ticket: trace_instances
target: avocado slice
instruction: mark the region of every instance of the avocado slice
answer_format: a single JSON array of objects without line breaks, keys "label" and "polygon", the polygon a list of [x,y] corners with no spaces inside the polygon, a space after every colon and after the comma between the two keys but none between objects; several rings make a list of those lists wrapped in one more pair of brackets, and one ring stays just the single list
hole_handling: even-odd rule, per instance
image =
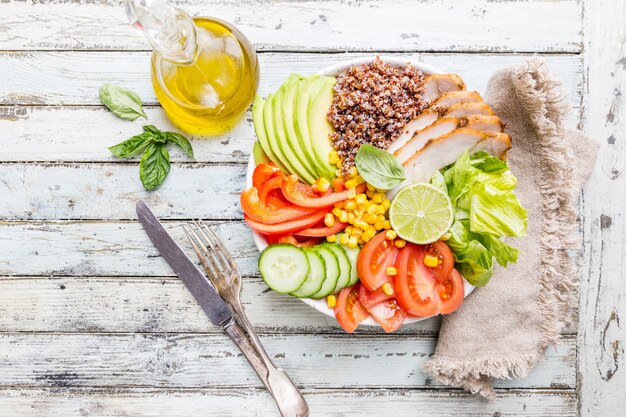
[{"label": "avocado slice", "polygon": [[304,154],[314,170],[317,178],[321,177],[324,170],[320,168],[315,153],[308,126],[309,99],[313,92],[317,92],[319,88],[320,75],[313,75],[300,81],[299,91],[296,96],[294,114],[294,123],[295,131],[300,141]]},{"label": "avocado slice", "polygon": [[295,171],[283,153],[280,144],[277,130],[282,130],[282,125],[277,125],[276,116],[274,113],[274,103],[277,99],[279,103],[282,99],[282,87],[273,95],[268,95],[263,111],[263,117],[269,144],[272,152],[275,155],[277,164],[281,169],[281,170],[287,174],[295,174]]},{"label": "avocado slice", "polygon": [[311,144],[314,151],[320,176],[322,176],[330,180],[336,177],[336,167],[329,163],[329,153],[334,150],[329,136],[335,131],[327,118],[327,114],[331,106],[334,92],[333,87],[337,80],[333,77],[320,77],[318,87],[312,96],[309,97],[308,123]]},{"label": "avocado slice", "polygon": [[[284,171],[284,167],[273,152],[270,145],[264,121],[264,113],[265,101],[261,97],[257,95],[254,100],[252,110],[253,122],[256,135],[261,148],[265,155],[281,169]],[[257,153],[256,148],[257,141],[255,143],[254,153],[255,157],[255,161],[258,165],[259,163],[256,157]]]},{"label": "avocado slice", "polygon": [[267,164],[271,162],[270,160],[263,150],[262,147],[258,141],[255,141],[253,145],[253,156],[256,167],[257,166],[261,164]]},{"label": "avocado slice", "polygon": [[[285,109],[285,96],[288,92],[292,84],[297,80],[297,76],[290,76],[286,82],[282,85],[276,94],[272,98],[274,129],[278,147],[283,157],[279,156],[279,159],[283,160],[284,165],[290,168],[290,172],[297,175],[300,179],[309,184],[315,182],[314,176],[307,171],[298,158],[295,151],[296,147],[290,145],[286,132],[285,113],[289,111],[293,111],[293,104]],[[277,153],[276,149],[272,149]]]}]

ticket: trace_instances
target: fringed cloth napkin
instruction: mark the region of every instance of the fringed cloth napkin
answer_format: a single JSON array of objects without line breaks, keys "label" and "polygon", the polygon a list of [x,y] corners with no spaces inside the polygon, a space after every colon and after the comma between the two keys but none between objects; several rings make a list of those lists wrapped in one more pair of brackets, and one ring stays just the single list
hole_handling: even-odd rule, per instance
[{"label": "fringed cloth napkin", "polygon": [[543,358],[546,348],[557,341],[562,327],[570,318],[577,299],[576,284],[577,269],[566,250],[578,249],[576,212],[573,206],[584,183],[590,174],[596,158],[598,145],[578,131],[566,129],[563,125],[568,106],[562,86],[547,69],[543,62],[535,59],[521,65],[499,71],[489,81],[485,99],[506,125],[505,131],[512,136],[513,146],[508,157],[511,170],[518,178],[516,193],[528,212],[528,235],[508,242],[520,249],[519,261],[505,269],[500,267],[486,286],[475,290],[455,314],[444,317],[435,354],[424,364],[424,369],[444,384],[460,387],[489,399],[495,398],[491,378],[522,378]]}]

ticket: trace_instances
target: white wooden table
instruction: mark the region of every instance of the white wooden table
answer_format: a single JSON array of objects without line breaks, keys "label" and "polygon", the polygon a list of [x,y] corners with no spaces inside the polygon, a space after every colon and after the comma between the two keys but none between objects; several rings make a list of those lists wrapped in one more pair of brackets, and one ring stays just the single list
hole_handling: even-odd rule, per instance
[{"label": "white wooden table", "polygon": [[254,136],[249,115],[235,130],[220,138],[192,140],[198,162],[192,163],[174,150],[172,173],[158,192],[146,193],[139,182],[137,163],[113,159],[106,148],[141,131],[142,121],[120,121],[99,104],[98,86],[109,81],[132,88],[145,99],[150,124],[171,128],[155,98],[149,79],[149,54],[146,41],[126,24],[121,1],[92,0],[0,1],[0,416],[276,416],[274,404],[233,344],[210,323],[149,242],[135,218],[134,202],[144,197],[184,244],[180,223],[190,218],[203,217],[217,223],[245,275],[244,302],[267,348],[305,392],[314,416],[626,416],[626,280],[624,254],[626,250],[626,134],[626,2],[622,0],[475,0],[258,1],[250,0],[180,1],[180,5],[195,15],[214,15],[235,23],[257,45],[262,69],[261,95],[276,89],[290,72],[311,73],[339,60],[381,52],[390,55],[406,55],[461,74],[470,87],[482,92],[492,71],[539,53],[564,82],[574,107],[571,119],[603,143],[596,171],[580,199],[584,248],[580,257],[580,323],[564,330],[562,341],[526,379],[497,382],[498,401],[488,404],[458,390],[441,387],[420,369],[436,345],[437,319],[408,326],[390,336],[370,327],[353,336],[344,335],[334,322],[294,299],[269,292],[256,272],[257,253],[238,207],[238,195]]}]

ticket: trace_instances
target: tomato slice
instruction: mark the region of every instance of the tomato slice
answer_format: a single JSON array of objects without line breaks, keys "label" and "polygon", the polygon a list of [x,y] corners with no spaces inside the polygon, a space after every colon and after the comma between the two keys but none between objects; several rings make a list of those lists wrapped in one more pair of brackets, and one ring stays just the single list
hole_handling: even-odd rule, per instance
[{"label": "tomato slice", "polygon": [[281,172],[278,168],[272,165],[268,164],[259,164],[255,169],[253,173],[253,187],[259,188],[268,180],[272,177],[275,172]]},{"label": "tomato slice", "polygon": [[310,237],[324,237],[332,235],[341,232],[349,224],[336,221],[334,225],[330,227],[325,226],[319,227],[313,227],[304,230],[294,233],[299,236]]},{"label": "tomato slice", "polygon": [[424,264],[425,251],[423,246],[412,244],[408,244],[399,252],[396,262],[396,268],[398,272],[395,278],[395,283],[394,288],[399,305],[405,309],[409,314],[424,317],[431,316],[437,313],[438,307],[438,296],[435,291],[435,285],[436,281],[433,275]]},{"label": "tomato slice", "polygon": [[436,287],[441,303],[440,301],[439,313],[444,314],[449,314],[457,310],[463,302],[465,296],[464,289],[464,283],[462,277],[456,269],[452,269],[450,276],[445,281],[437,283]]},{"label": "tomato slice", "polygon": [[439,261],[439,265],[435,267],[429,267],[438,281],[443,281],[448,278],[454,266],[454,258],[451,250],[445,242],[440,240],[438,241],[426,246],[425,250],[427,255],[435,256]]},{"label": "tomato slice", "polygon": [[[334,192],[323,195],[313,190],[313,188],[299,181],[297,176],[291,174],[282,185],[282,191],[285,198],[292,203],[302,207],[313,207],[318,208],[330,206],[338,202],[348,199],[348,190],[340,192]],[[356,189],[357,194],[364,192],[366,189],[366,184],[364,183],[359,185]]]},{"label": "tomato slice", "polygon": [[394,297],[394,295],[388,295],[383,291],[382,286],[374,291],[371,291],[366,288],[365,285],[361,285],[358,294],[359,300],[364,307],[369,310],[373,306],[382,302],[390,299]]},{"label": "tomato slice", "polygon": [[353,333],[361,322],[365,320],[369,315],[368,311],[362,306],[358,299],[358,283],[356,285],[342,289],[339,294],[334,312],[336,319],[344,330],[349,333]]},{"label": "tomato slice", "polygon": [[357,267],[358,275],[362,283],[371,291],[376,290],[386,283],[393,281],[392,277],[386,274],[387,267],[394,266],[394,262],[399,251],[395,246],[392,241],[386,238],[385,233],[380,233],[367,243],[361,250],[358,256],[357,263]]},{"label": "tomato slice", "polygon": [[400,307],[395,299],[390,299],[374,305],[368,309],[369,312],[375,321],[379,323],[387,333],[393,332],[399,329],[403,323],[406,317],[406,312]]},{"label": "tomato slice", "polygon": [[244,214],[244,219],[250,228],[262,234],[269,235],[283,235],[294,234],[294,233],[312,226],[319,222],[324,217],[327,212],[327,209],[322,209],[304,217],[294,220],[273,224],[268,224],[254,220],[246,214]]},{"label": "tomato slice", "polygon": [[299,207],[292,204],[285,204],[279,207],[269,206],[263,203],[258,194],[258,189],[254,187],[242,192],[240,198],[240,203],[245,214],[250,218],[255,221],[267,224],[276,224],[302,218],[309,215],[316,213],[316,209],[310,208]]}]

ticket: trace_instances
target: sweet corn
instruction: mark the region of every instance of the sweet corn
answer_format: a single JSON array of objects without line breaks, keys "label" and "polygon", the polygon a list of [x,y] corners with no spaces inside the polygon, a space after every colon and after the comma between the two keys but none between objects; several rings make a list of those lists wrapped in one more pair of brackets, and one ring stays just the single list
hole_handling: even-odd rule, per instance
[{"label": "sweet corn", "polygon": [[387,221],[384,221],[384,229],[391,229],[391,224],[389,220],[385,220]]},{"label": "sweet corn", "polygon": [[347,176],[351,179],[355,178],[358,174],[358,171],[356,167],[354,166],[352,166],[349,170]]},{"label": "sweet corn", "polygon": [[377,211],[377,207],[380,207],[372,204],[366,210],[366,212],[372,216],[375,216]]},{"label": "sweet corn", "polygon": [[376,205],[376,212],[375,214],[379,215],[383,215],[385,213],[386,209],[381,205]]},{"label": "sweet corn", "polygon": [[[370,238],[364,233],[359,239],[359,240],[364,242],[365,243],[370,242],[368,241],[372,239]],[[363,243],[358,243],[361,244]]]},{"label": "sweet corn", "polygon": [[356,248],[356,247],[358,243],[358,238],[354,236],[351,236],[347,245],[348,247],[352,248]]},{"label": "sweet corn", "polygon": [[389,283],[386,283],[382,285],[383,292],[387,295],[390,296],[394,294],[393,286]]},{"label": "sweet corn", "polygon": [[[391,276],[395,276],[397,273],[397,271],[395,267],[391,266],[386,268],[386,274]],[[383,290],[384,292],[384,289]]]},{"label": "sweet corn", "polygon": [[448,232],[444,234],[440,239],[440,240],[445,241],[449,240],[451,237],[451,233]]},{"label": "sweet corn", "polygon": [[342,176],[343,172],[341,169],[337,169],[335,172],[335,176],[338,177]]},{"label": "sweet corn", "polygon": [[350,234],[352,229],[354,228],[353,226],[349,225],[344,229],[344,231],[345,233]]},{"label": "sweet corn", "polygon": [[367,189],[368,191],[372,191],[375,192],[376,190],[376,188],[372,185],[368,183],[367,185]]},{"label": "sweet corn", "polygon": [[335,164],[337,168],[341,170],[343,166],[343,165],[341,160],[339,161]]},{"label": "sweet corn", "polygon": [[371,215],[370,213],[365,213],[363,216],[363,220],[369,224],[372,224],[376,222],[376,217]]},{"label": "sweet corn", "polygon": [[347,211],[343,210],[342,209],[339,217],[338,215],[340,222],[345,223],[349,220],[347,218],[348,214]]},{"label": "sweet corn", "polygon": [[385,210],[389,209],[391,203],[389,199],[384,199],[380,204]]},{"label": "sweet corn", "polygon": [[326,237],[327,242],[334,243],[332,242],[336,242],[337,238],[337,235],[335,234],[331,235]]},{"label": "sweet corn", "polygon": [[385,216],[383,215],[378,215],[376,218],[377,221],[385,222],[386,220]]},{"label": "sweet corn", "polygon": [[341,209],[344,208],[344,202],[338,202],[334,204],[334,207],[337,208]]},{"label": "sweet corn", "polygon": [[375,236],[376,232],[373,228],[371,229],[367,228],[369,229],[365,230],[362,236],[363,240],[369,241],[370,240]]},{"label": "sweet corn", "polygon": [[398,248],[402,248],[406,246],[406,241],[402,239],[396,239],[394,242],[395,246]]},{"label": "sweet corn", "polygon": [[316,181],[316,186],[317,190],[321,193],[325,193],[330,187],[330,183],[326,178],[322,177],[321,177]]},{"label": "sweet corn", "polygon": [[335,295],[329,295],[326,300],[327,301],[327,305],[329,308],[333,308],[336,306],[337,300]]},{"label": "sweet corn", "polygon": [[361,237],[360,236],[357,240],[357,244],[362,245],[366,243],[366,241]]},{"label": "sweet corn", "polygon": [[343,203],[345,209],[348,210],[355,210],[357,206],[355,201],[351,199],[350,200],[346,200],[344,204]]},{"label": "sweet corn", "polygon": [[357,227],[353,228],[350,234],[350,235],[358,238],[358,237],[362,236],[363,232],[364,231],[360,228]]},{"label": "sweet corn", "polygon": [[393,240],[397,237],[397,233],[393,230],[387,230],[385,234],[386,238],[389,240]]},{"label": "sweet corn", "polygon": [[430,255],[426,255],[423,261],[426,266],[431,267],[437,267],[439,263],[439,261],[438,257]]},{"label": "sweet corn", "polygon": [[374,227],[377,231],[380,230],[384,229],[384,222],[377,221],[374,223]]},{"label": "sweet corn", "polygon": [[373,206],[373,202],[372,204],[371,201],[367,201],[367,200],[360,205],[359,204],[359,209],[365,212],[366,211],[371,207]]},{"label": "sweet corn", "polygon": [[361,205],[365,203],[367,200],[367,195],[363,193],[356,195],[355,198],[354,198],[357,205]]},{"label": "sweet corn", "polygon": [[340,158],[337,151],[334,150],[329,153],[329,163],[333,165],[337,164],[340,160]]},{"label": "sweet corn", "polygon": [[341,215],[342,209],[337,207],[335,207],[334,209],[333,207],[332,214],[334,214],[336,217],[340,217]]},{"label": "sweet corn", "polygon": [[324,218],[324,222],[327,227],[332,227],[335,223],[335,218],[334,214],[330,213],[327,213]]},{"label": "sweet corn", "polygon": [[348,199],[355,199],[356,195],[356,189],[354,188],[350,189],[348,189],[348,194],[347,192]]},{"label": "sweet corn", "polygon": [[358,217],[362,217],[364,213],[364,211],[360,209],[357,209],[352,212]]},{"label": "sweet corn", "polygon": [[370,189],[366,190],[365,195],[366,193],[367,197],[371,199],[376,193],[374,192],[376,191],[368,190]]},{"label": "sweet corn", "polygon": [[379,204],[382,203],[385,198],[385,194],[383,193],[375,193],[372,197],[372,199],[375,204]]},{"label": "sweet corn", "polygon": [[355,177],[345,182],[346,187],[349,189],[356,188],[356,187],[364,182],[364,180],[360,175],[356,175]]},{"label": "sweet corn", "polygon": [[356,214],[355,216],[354,212],[349,212],[347,216],[348,222],[349,223],[353,224],[356,218]]},{"label": "sweet corn", "polygon": [[339,240],[339,242],[343,245],[348,245],[350,237],[351,236],[346,233],[342,234]]}]

